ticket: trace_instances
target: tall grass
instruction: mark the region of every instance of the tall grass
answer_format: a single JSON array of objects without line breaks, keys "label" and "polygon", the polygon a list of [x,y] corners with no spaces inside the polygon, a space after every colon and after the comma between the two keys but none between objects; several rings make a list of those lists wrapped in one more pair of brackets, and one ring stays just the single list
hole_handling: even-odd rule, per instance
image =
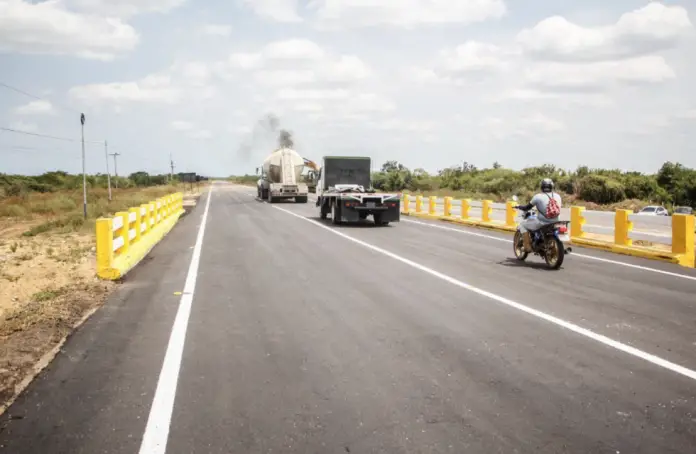
[{"label": "tall grass", "polygon": [[118,212],[147,203],[155,199],[182,190],[174,184],[142,188],[114,189],[112,193],[112,200],[108,201],[108,191],[100,188],[93,189],[88,192],[87,203],[87,220],[84,219],[82,194],[82,190],[68,190],[46,193],[29,192],[19,196],[10,197],[0,200],[0,216],[22,221],[38,220],[43,221],[25,232],[24,236],[33,236],[50,231],[70,232],[93,227],[93,222],[96,218],[113,215]]}]

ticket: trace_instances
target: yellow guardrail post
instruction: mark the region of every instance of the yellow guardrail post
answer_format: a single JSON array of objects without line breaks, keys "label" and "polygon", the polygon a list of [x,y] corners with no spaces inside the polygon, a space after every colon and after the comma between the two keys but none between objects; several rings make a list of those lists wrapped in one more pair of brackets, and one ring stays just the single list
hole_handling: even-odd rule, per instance
[{"label": "yellow guardrail post", "polygon": [[586,221],[584,215],[585,207],[573,206],[571,208],[571,238],[582,238],[585,236],[585,232],[583,230],[583,226]]},{"label": "yellow guardrail post", "polygon": [[129,231],[130,225],[129,216],[129,212],[119,212],[115,215],[121,218],[122,223],[122,227],[118,230],[116,235],[121,237],[123,241],[123,245],[119,250],[119,254],[127,253],[130,245],[130,238]]},{"label": "yellow guardrail post", "polygon": [[141,221],[142,217],[140,208],[136,208],[131,208],[128,213],[134,213],[136,219],[133,226],[135,230],[135,236],[132,241],[135,242],[139,241],[141,237]]},{"label": "yellow guardrail post", "polygon": [[672,250],[673,254],[678,254],[679,264],[683,266],[696,267],[695,247],[694,244],[696,240],[695,227],[695,215],[674,214],[672,217]]},{"label": "yellow guardrail post", "polygon": [[148,233],[151,227],[150,224],[150,220],[151,218],[149,208],[150,210],[149,204],[144,204],[140,206],[141,214],[141,221],[144,226],[143,235]]},{"label": "yellow guardrail post", "polygon": [[157,217],[156,202],[149,202],[148,204],[149,208],[148,212],[150,223],[149,227],[147,228],[152,228],[156,225],[157,221]]},{"label": "yellow guardrail post", "polygon": [[630,210],[617,209],[615,213],[615,236],[614,241],[616,245],[625,246],[632,246],[632,240],[629,235],[633,228],[633,222],[629,220],[629,215],[633,212]]},{"label": "yellow guardrail post", "polygon": [[449,217],[451,216],[452,206],[452,197],[446,196],[444,199],[444,215],[445,217]]},{"label": "yellow guardrail post", "polygon": [[491,222],[491,216],[492,206],[491,208],[492,201],[488,200],[483,200],[482,203],[482,222]]},{"label": "yellow guardrail post", "polygon": [[435,196],[430,196],[429,199],[429,207],[428,214],[432,216],[436,215],[436,209],[437,197]]},{"label": "yellow guardrail post", "polygon": [[98,275],[102,275],[105,271],[111,269],[114,257],[113,242],[113,222],[112,218],[100,218],[96,220],[96,250],[97,272]]},{"label": "yellow guardrail post", "polygon": [[515,218],[516,212],[515,208],[516,204],[514,201],[507,201],[506,206],[506,225],[512,227],[516,227],[516,223]]},{"label": "yellow guardrail post", "polygon": [[461,219],[467,220],[469,217],[469,212],[471,204],[471,200],[469,199],[462,199],[461,202]]},{"label": "yellow guardrail post", "polygon": [[421,213],[422,211],[422,199],[423,199],[422,195],[417,195],[416,198],[416,203],[415,212],[417,213]]},{"label": "yellow guardrail post", "polygon": [[406,214],[410,214],[410,199],[409,194],[404,194],[403,197],[402,208],[402,212]]}]

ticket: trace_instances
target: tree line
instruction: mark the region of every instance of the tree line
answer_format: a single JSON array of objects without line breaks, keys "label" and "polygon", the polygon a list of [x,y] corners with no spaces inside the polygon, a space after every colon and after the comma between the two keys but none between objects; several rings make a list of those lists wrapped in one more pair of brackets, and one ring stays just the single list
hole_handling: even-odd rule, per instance
[{"label": "tree line", "polygon": [[[72,174],[62,171],[52,171],[36,176],[14,175],[0,173],[0,197],[14,197],[33,192],[48,193],[63,190],[74,190],[82,188],[83,178],[81,174]],[[124,189],[136,187],[147,187],[169,184],[170,174],[151,174],[141,171],[130,174],[126,177],[117,177],[111,176],[111,187]],[[86,176],[87,188],[107,188],[108,183],[107,174],[95,174]],[[180,176],[175,173],[174,178],[175,182],[180,180]]]},{"label": "tree line", "polygon": [[529,197],[538,190],[541,179],[546,177],[553,178],[558,191],[579,200],[604,205],[616,204],[628,200],[634,200],[671,206],[690,206],[696,209],[696,170],[686,167],[679,163],[667,162],[654,174],[604,169],[596,169],[582,166],[571,172],[552,165],[525,168],[520,171],[504,168],[497,162],[490,168],[479,169],[468,163],[443,169],[431,175],[421,168],[410,170],[397,161],[386,161],[379,172],[373,173],[373,185],[376,189],[386,191],[405,191],[429,193],[436,192],[455,192],[503,200],[513,194]]}]

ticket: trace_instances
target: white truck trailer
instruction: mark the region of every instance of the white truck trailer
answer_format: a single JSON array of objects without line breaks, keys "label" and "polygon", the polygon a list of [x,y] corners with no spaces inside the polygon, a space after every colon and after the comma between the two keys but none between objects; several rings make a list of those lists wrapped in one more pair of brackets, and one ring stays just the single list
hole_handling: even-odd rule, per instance
[{"label": "white truck trailer", "polygon": [[284,199],[294,198],[296,203],[307,203],[308,199],[308,185],[301,181],[301,175],[305,165],[305,160],[295,150],[288,148],[279,148],[269,155],[264,161],[262,167],[256,169],[257,173],[261,175],[257,183],[257,191],[258,197],[271,203]]}]

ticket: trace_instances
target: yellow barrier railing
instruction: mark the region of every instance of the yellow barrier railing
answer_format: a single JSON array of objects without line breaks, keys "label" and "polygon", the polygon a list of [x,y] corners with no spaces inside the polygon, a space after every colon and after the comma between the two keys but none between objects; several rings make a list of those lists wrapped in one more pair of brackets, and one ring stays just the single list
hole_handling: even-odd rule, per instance
[{"label": "yellow barrier railing", "polygon": [[573,206],[571,210],[571,242],[581,245],[610,250],[613,252],[641,257],[668,261],[688,267],[696,267],[696,252],[695,244],[696,240],[695,225],[696,217],[692,215],[672,214],[672,241],[671,246],[659,244],[652,246],[635,246],[630,236],[633,229],[633,222],[628,219],[633,212],[629,210],[616,210],[614,222],[614,241],[590,237],[583,229],[585,223],[584,208]]},{"label": "yellow barrier railing", "polygon": [[[590,234],[584,231],[585,219],[585,207],[571,206],[570,230],[571,242],[576,244],[604,249],[624,254],[669,261],[688,267],[696,267],[696,254],[695,250],[696,236],[695,229],[696,217],[692,215],[673,214],[672,219],[672,245],[657,243],[651,246],[636,246],[631,236],[633,229],[633,222],[629,219],[633,212],[629,210],[617,210],[614,219],[614,236]],[[517,228],[515,202],[509,201],[505,204],[505,221],[493,220],[493,202],[489,200],[481,201],[481,218],[475,219],[470,216],[472,199],[460,199],[461,212],[458,217],[451,214],[455,200],[451,197],[444,197],[444,207],[439,214],[437,210],[437,197],[429,196],[427,214],[423,209],[423,196],[415,195],[415,211],[410,211],[410,199],[404,194],[403,213],[439,219],[471,225],[508,231],[513,231]]]},{"label": "yellow barrier railing", "polygon": [[143,205],[131,208],[127,211],[118,213],[112,218],[99,218],[96,222],[96,244],[97,276],[106,279],[118,279],[141,259],[171,228],[183,211],[183,193],[174,193]]}]

